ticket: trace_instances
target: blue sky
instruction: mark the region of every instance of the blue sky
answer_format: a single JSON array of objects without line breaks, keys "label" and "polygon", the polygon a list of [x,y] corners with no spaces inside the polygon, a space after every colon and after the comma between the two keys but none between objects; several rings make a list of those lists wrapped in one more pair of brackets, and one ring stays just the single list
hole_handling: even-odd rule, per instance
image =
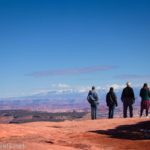
[{"label": "blue sky", "polygon": [[150,0],[127,0],[123,1],[117,0],[57,0],[53,1],[49,0],[0,0],[0,85],[0,97],[8,97],[29,95],[40,90],[53,88],[53,85],[68,85],[72,87],[87,86],[95,85],[103,87],[107,85],[116,84],[121,85],[130,80],[133,85],[142,85],[144,81],[150,83],[150,14]]}]

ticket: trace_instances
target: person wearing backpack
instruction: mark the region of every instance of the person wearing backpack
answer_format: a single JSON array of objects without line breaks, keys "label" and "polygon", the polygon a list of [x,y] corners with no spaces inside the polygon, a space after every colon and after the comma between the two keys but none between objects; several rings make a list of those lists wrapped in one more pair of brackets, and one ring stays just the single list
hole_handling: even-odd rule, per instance
[{"label": "person wearing backpack", "polygon": [[129,106],[130,118],[134,117],[133,116],[133,105],[135,101],[135,98],[133,89],[130,85],[130,82],[127,82],[126,85],[127,85],[123,90],[121,97],[121,99],[123,103],[123,117],[126,118],[127,118],[127,110]]},{"label": "person wearing backpack", "polygon": [[97,107],[99,103],[98,104],[99,97],[98,99],[98,94],[97,94],[94,86],[93,85],[92,90],[90,90],[88,94],[87,99],[91,106],[91,119],[93,120],[97,118]]},{"label": "person wearing backpack", "polygon": [[106,102],[109,109],[108,118],[110,118],[108,119],[113,118],[114,114],[115,107],[118,106],[117,102],[117,98],[113,88],[112,86],[106,96]]}]

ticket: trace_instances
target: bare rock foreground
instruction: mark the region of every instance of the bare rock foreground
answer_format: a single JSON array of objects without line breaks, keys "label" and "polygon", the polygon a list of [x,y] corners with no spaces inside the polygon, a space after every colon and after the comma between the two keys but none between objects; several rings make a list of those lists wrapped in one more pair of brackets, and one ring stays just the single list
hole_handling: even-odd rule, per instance
[{"label": "bare rock foreground", "polygon": [[150,149],[150,119],[144,118],[122,119],[115,118],[117,119],[99,119],[94,121],[90,120],[73,121],[57,122],[36,122],[20,124],[0,124],[0,150],[59,150],[126,150],[124,149],[131,150],[146,150]]}]

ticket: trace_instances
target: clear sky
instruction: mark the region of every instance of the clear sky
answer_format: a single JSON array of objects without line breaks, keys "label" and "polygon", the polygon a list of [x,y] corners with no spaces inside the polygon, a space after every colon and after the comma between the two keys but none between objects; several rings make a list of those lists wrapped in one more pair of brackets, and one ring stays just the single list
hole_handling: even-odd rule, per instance
[{"label": "clear sky", "polygon": [[39,90],[45,89],[50,89],[54,87],[54,85],[69,85],[73,87],[82,86],[89,86],[94,85],[102,87],[106,85],[116,84],[120,85],[125,83],[129,79],[133,85],[142,85],[144,81],[150,83],[150,0],[52,0],[0,0],[0,97],[5,97],[29,95]]}]

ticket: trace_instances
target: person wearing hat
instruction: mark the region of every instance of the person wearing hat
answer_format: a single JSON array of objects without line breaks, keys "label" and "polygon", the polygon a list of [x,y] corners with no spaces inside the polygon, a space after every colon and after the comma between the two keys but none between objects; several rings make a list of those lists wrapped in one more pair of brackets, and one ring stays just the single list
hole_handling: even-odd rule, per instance
[{"label": "person wearing hat", "polygon": [[143,111],[145,108],[146,112],[146,117],[148,117],[148,111],[150,107],[150,91],[148,87],[147,83],[144,83],[143,87],[140,91],[141,102],[141,106],[140,117],[142,117]]},{"label": "person wearing hat", "polygon": [[123,117],[126,118],[127,118],[127,110],[129,107],[130,116],[132,119],[133,115],[133,105],[135,101],[135,98],[133,88],[131,86],[130,82],[128,82],[127,81],[126,86],[123,90],[121,97],[121,99],[123,103]]},{"label": "person wearing hat", "polygon": [[99,100],[98,95],[95,90],[95,88],[96,87],[92,86],[92,90],[90,90],[88,94],[87,99],[91,106],[91,119],[93,120],[97,118],[97,105],[99,104],[98,101]]}]

